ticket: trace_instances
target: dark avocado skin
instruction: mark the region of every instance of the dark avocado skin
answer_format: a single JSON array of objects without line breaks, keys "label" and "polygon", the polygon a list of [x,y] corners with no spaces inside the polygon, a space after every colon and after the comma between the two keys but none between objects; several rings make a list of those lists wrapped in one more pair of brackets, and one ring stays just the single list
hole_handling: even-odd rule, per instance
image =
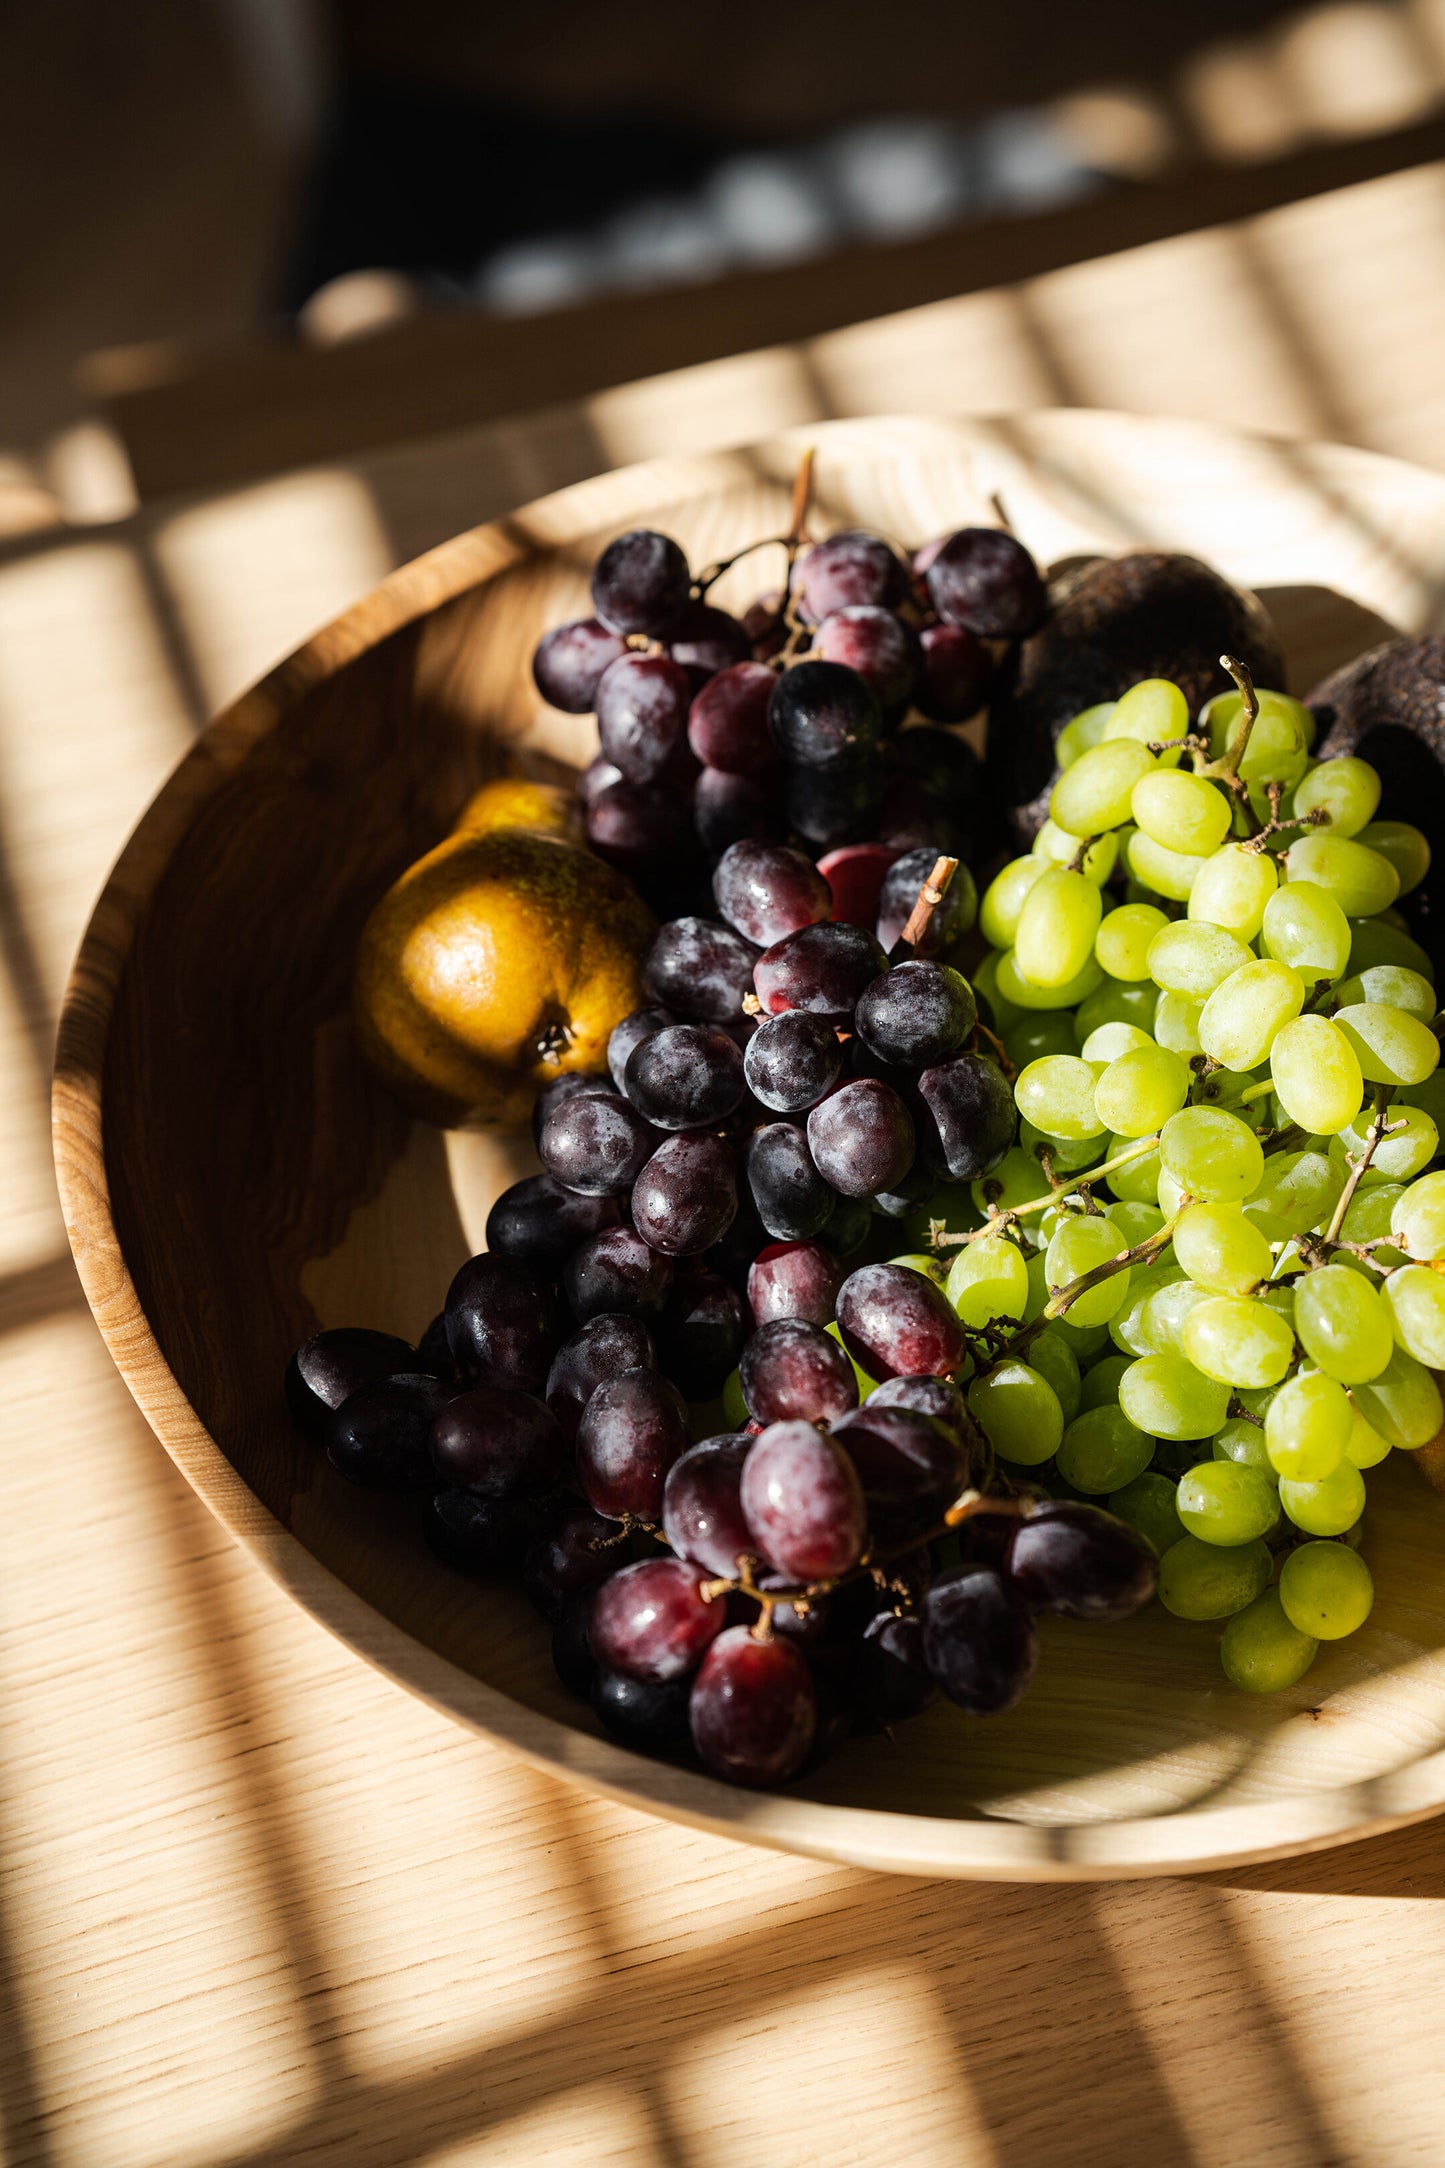
[{"label": "dark avocado skin", "polygon": [[1285,659],[1275,628],[1255,596],[1236,589],[1204,563],[1179,553],[1140,552],[1073,565],[1050,586],[1051,613],[1039,631],[1022,643],[1003,672],[990,704],[987,760],[996,802],[1013,824],[1018,847],[1025,850],[1044,818],[1054,773],[1054,742],[1065,723],[1091,705],[1116,698],[1144,677],[1167,676],[1183,688],[1192,713],[1233,682],[1218,664],[1223,652],[1242,658],[1262,686],[1285,690]]},{"label": "dark avocado skin", "polygon": [[[1317,757],[1356,754],[1378,769],[1382,783],[1380,817],[1409,821],[1424,831],[1438,855],[1445,846],[1445,636],[1429,635],[1386,642],[1332,673],[1309,694],[1307,703],[1318,719]],[[1399,909],[1440,973],[1445,967],[1445,894],[1440,885],[1443,876],[1433,868],[1416,890],[1400,900]]]}]

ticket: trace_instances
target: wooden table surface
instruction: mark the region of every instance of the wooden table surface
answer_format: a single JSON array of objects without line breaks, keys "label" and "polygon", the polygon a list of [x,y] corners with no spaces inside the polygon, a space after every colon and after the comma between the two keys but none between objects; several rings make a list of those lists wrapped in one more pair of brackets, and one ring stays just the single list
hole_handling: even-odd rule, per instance
[{"label": "wooden table surface", "polygon": [[1437,2162],[1445,2155],[1445,1831],[1439,1823],[1299,1862],[1188,1881],[1072,1888],[949,1885],[881,1878],[745,1848],[582,1799],[462,1733],[373,1674],[290,1606],[188,1493],[126,1397],[79,1298],[55,1206],[46,1135],[46,1081],[57,996],[89,903],[126,832],[204,714],[416,548],[550,487],[638,455],[733,441],[827,412],[1012,407],[1061,397],[1344,437],[1445,464],[1445,169],[1430,168],[1276,215],[778,352],[720,364],[544,416],[9,550],[0,561],[0,1266],[4,1508],[0,1515],[0,2139],[7,2168],[260,2168],[617,2162],[655,2168],[851,2168],[1013,2168]]}]

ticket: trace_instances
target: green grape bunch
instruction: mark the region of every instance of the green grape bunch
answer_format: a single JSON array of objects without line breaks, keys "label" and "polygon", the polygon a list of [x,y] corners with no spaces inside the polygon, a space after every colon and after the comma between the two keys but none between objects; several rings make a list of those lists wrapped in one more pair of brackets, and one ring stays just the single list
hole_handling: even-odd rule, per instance
[{"label": "green grape bunch", "polygon": [[1296,1684],[1324,1642],[1358,1630],[1375,1593],[1363,1539],[1367,1470],[1440,1431],[1445,1360],[1445,1167],[1436,1166],[1445,1109],[1433,967],[1394,906],[1429,870],[1429,841],[1407,821],[1379,818],[1380,776],[1360,757],[1313,759],[1314,716],[1222,657],[1238,688],[1191,716],[1178,686],[1155,678],[1077,716],[1062,731],[1048,816],[1029,853],[1001,869],[983,896],[978,925],[989,950],[973,974],[1014,1087],[1020,1138],[959,1211],[928,1230],[969,1345],[968,1403],[1004,1474],[1100,1502],[1144,1533],[1160,1554],[1160,1599],[1177,1617],[1220,1623],[1222,1668],[1237,1689],[1269,1694]]}]

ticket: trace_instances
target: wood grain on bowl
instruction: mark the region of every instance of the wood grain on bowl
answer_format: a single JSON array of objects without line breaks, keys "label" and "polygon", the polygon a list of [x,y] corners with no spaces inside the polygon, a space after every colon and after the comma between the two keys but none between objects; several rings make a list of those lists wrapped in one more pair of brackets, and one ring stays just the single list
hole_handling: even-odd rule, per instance
[{"label": "wood grain on bowl", "polygon": [[[56,1153],[67,1223],[88,1297],[117,1363],[169,1452],[221,1519],[331,1631],[412,1691],[568,1780],[665,1815],[785,1849],[914,1873],[1052,1880],[1161,1873],[1313,1849],[1445,1806],[1445,1505],[1401,1454],[1372,1478],[1368,1545],[1380,1598],[1365,1630],[1322,1655],[1300,1688],[1267,1702],[1234,1693],[1220,1678],[1214,1633],[1153,1610],[1119,1628],[1047,1624],[1038,1685],[1019,1710],[983,1724],[938,1707],[888,1741],[859,1741],[787,1795],[753,1796],[626,1752],[599,1735],[553,1679],[544,1633],[517,1592],[453,1577],[423,1548],[415,1506],[350,1490],[291,1429],[280,1393],[285,1357],[318,1324],[358,1323],[418,1334],[502,1187],[535,1164],[518,1138],[442,1135],[401,1115],[359,1061],[348,1017],[352,955],[365,914],[401,868],[443,835],[468,794],[514,754],[547,777],[592,755],[593,723],[543,709],[529,681],[529,653],[544,626],[580,611],[591,559],[607,536],[642,522],[675,533],[697,565],[783,525],[800,436],[729,454],[634,468],[570,490],[448,544],[395,575],[218,718],[158,797],[114,870],[81,949],[62,1021],[55,1087]],[[818,526],[867,525],[909,544],[988,514],[993,493],[1041,559],[1142,544],[1189,550],[1263,593],[1300,689],[1350,652],[1361,624],[1423,628],[1445,592],[1445,479],[1356,452],[1264,443],[1196,426],[1067,412],[993,424],[869,421],[816,428]],[[743,601],[767,577],[757,560],[729,576],[717,599]]]}]

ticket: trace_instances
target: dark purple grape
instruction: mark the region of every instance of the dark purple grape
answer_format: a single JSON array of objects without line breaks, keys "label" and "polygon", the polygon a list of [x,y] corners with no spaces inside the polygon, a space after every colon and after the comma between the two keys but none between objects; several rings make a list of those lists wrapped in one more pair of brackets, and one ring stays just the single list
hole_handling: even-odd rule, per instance
[{"label": "dark purple grape", "polygon": [[536,1539],[523,1561],[523,1587],[541,1615],[554,1621],[574,1598],[603,1584],[625,1560],[628,1553],[618,1540],[618,1525],[581,1506],[570,1507],[551,1529]]},{"label": "dark purple grape", "polygon": [[955,969],[933,961],[907,960],[882,974],[865,989],[855,1011],[855,1030],[880,1061],[918,1069],[941,1061],[964,1045],[977,1022],[977,1006],[969,983]]},{"label": "dark purple grape", "polygon": [[[895,861],[886,876],[880,893],[877,938],[884,951],[893,950],[931,874],[938,853],[931,847],[909,851]],[[971,928],[978,912],[976,887],[966,868],[960,864],[913,952],[917,958],[936,959],[947,953]]]},{"label": "dark purple grape", "polygon": [[623,1092],[627,1061],[635,1047],[656,1032],[676,1023],[678,1019],[671,1011],[659,1005],[632,1011],[613,1028],[608,1041],[607,1054],[610,1076],[617,1091]]},{"label": "dark purple grape", "polygon": [[888,1218],[906,1218],[928,1204],[941,1184],[941,1177],[937,1169],[920,1157],[897,1186],[889,1190],[876,1193],[867,1201],[873,1214]]},{"label": "dark purple grape", "polygon": [[619,633],[663,636],[690,602],[690,571],[684,554],[671,538],[650,530],[633,530],[613,540],[600,555],[592,575],[591,590],[595,610],[605,626]]},{"label": "dark purple grape", "polygon": [[745,1081],[756,1098],[769,1110],[785,1113],[801,1112],[817,1103],[835,1084],[843,1067],[843,1051],[832,1023],[797,1009],[763,1019],[749,1041],[744,1060]]},{"label": "dark purple grape", "polygon": [[[666,1132],[717,1126],[742,1103],[744,1092],[744,1058],[729,1034],[715,1025],[683,1024],[669,1026],[643,1039],[634,1049],[626,1065],[624,1087],[638,1122]],[[632,1170],[634,1180],[640,1164]]]},{"label": "dark purple grape", "polygon": [[1008,1556],[1018,1521],[1014,1514],[984,1511],[971,1512],[954,1530],[960,1564],[985,1566],[1007,1577]]},{"label": "dark purple grape", "polygon": [[869,1396],[869,1408],[894,1407],[912,1409],[933,1417],[951,1431],[972,1457],[977,1447],[977,1433],[960,1389],[948,1379],[937,1375],[925,1374],[917,1376],[899,1376],[882,1381]]},{"label": "dark purple grape", "polygon": [[577,794],[585,812],[602,791],[623,780],[620,770],[599,753],[579,775],[576,786]]},{"label": "dark purple grape", "polygon": [[948,1698],[971,1714],[998,1714],[1014,1706],[1029,1688],[1037,1663],[1037,1636],[1031,1609],[1015,1587],[995,1570],[971,1565],[948,1569],[934,1581],[922,1600],[923,1646],[928,1671]]},{"label": "dark purple grape", "polygon": [[328,1413],[324,1435],[328,1460],[341,1476],[362,1487],[385,1492],[406,1492],[431,1488],[435,1482],[428,1445],[432,1424],[453,1396],[453,1388],[432,1377],[412,1372],[372,1379],[356,1388],[339,1407]]},{"label": "dark purple grape", "polygon": [[874,1506],[926,1504],[940,1513],[953,1503],[968,1482],[968,1462],[956,1434],[929,1415],[912,1408],[875,1404],[872,1394],[866,1403],[833,1423],[833,1435],[852,1459],[871,1512]]},{"label": "dark purple grape", "polygon": [[892,608],[905,599],[908,589],[908,572],[888,543],[866,532],[848,531],[831,536],[807,552],[794,575],[799,614],[808,622],[817,625],[837,611],[859,605]]},{"label": "dark purple grape", "polygon": [[842,922],[807,926],[770,947],[757,959],[751,976],[763,1010],[771,1016],[798,1009],[838,1026],[849,1027],[857,1000],[871,980],[887,966],[883,951],[865,929]]},{"label": "dark purple grape", "polygon": [[712,1575],[731,1577],[736,1573],[738,1558],[753,1551],[753,1539],[743,1514],[740,1496],[741,1470],[753,1440],[746,1434],[726,1434],[705,1439],[685,1452],[672,1466],[665,1482],[662,1520],[667,1540],[677,1554]]},{"label": "dark purple grape", "polygon": [[866,1374],[876,1379],[950,1374],[960,1366],[967,1347],[961,1323],[941,1289],[930,1279],[906,1265],[874,1264],[861,1266],[845,1280],[838,1296],[837,1317],[845,1346]]},{"label": "dark purple grape", "polygon": [[801,1240],[817,1235],[828,1220],[834,1193],[815,1165],[803,1129],[789,1122],[772,1122],[755,1131],[746,1144],[745,1167],[749,1191],[763,1228],[775,1240]]},{"label": "dark purple grape", "polygon": [[868,1728],[886,1728],[922,1713],[936,1697],[938,1691],[925,1659],[923,1622],[917,1613],[878,1612],[864,1629],[858,1652],[858,1698],[863,1721]]},{"label": "dark purple grape", "polygon": [[330,1414],[365,1382],[412,1370],[416,1354],[410,1344],[397,1336],[365,1328],[342,1327],[325,1330],[309,1338],[293,1355],[284,1374],[284,1392],[295,1422],[314,1437],[324,1436]]},{"label": "dark purple grape", "polygon": [[751,990],[757,950],[729,928],[711,920],[689,915],[662,926],[649,951],[644,968],[644,979],[654,999],[687,1020],[722,1024],[739,1017],[743,996]]},{"label": "dark purple grape", "polygon": [[736,1784],[757,1788],[783,1783],[800,1770],[812,1745],[817,1718],[817,1699],[809,1665],[798,1649],[782,1636],[757,1641],[748,1628],[739,1626],[720,1634],[706,1654],[690,1693],[689,1718],[694,1746],[706,1770]]},{"label": "dark purple grape", "polygon": [[986,700],[993,675],[993,656],[978,636],[960,625],[938,624],[925,627],[919,635],[923,659],[913,694],[914,706],[934,723],[947,724],[964,721],[978,712]]},{"label": "dark purple grape", "polygon": [[491,1500],[554,1487],[565,1481],[569,1468],[568,1448],[555,1418],[541,1400],[525,1393],[478,1389],[453,1397],[436,1418],[431,1431],[431,1456],[443,1483]]},{"label": "dark purple grape", "polygon": [[670,1136],[641,1171],[631,1197],[633,1224],[647,1243],[671,1256],[692,1256],[712,1247],[726,1232],[737,1209],[736,1165],[731,1148],[723,1140],[707,1134]]},{"label": "dark purple grape", "polygon": [[672,790],[660,784],[638,785],[624,779],[604,787],[589,802],[586,813],[586,836],[591,849],[608,864],[634,877],[670,867],[683,856],[691,843],[691,825],[687,804]]},{"label": "dark purple grape", "polygon": [[504,1191],[494,1204],[486,1222],[485,1237],[489,1253],[550,1275],[578,1242],[617,1224],[621,1215],[616,1199],[587,1197],[565,1189],[548,1174],[527,1177]]},{"label": "dark purple grape", "polygon": [[862,603],[841,609],[823,620],[813,641],[813,652],[822,659],[853,669],[875,695],[886,717],[904,714],[919,676],[922,656],[918,635],[890,610]]},{"label": "dark purple grape", "polygon": [[545,702],[565,712],[579,714],[593,711],[600,679],[610,665],[627,652],[624,638],[593,617],[559,625],[542,636],[531,661],[534,681]]},{"label": "dark purple grape", "polygon": [[1036,1516],[1016,1522],[1007,1568],[1011,1580],[1030,1604],[1075,1618],[1100,1621],[1126,1618],[1151,1599],[1157,1586],[1158,1562],[1152,1547],[1134,1527],[1092,1505],[1062,1501],[1045,1505]]},{"label": "dark purple grape", "polygon": [[677,664],[660,655],[626,654],[608,669],[597,691],[597,716],[601,751],[635,785],[659,783],[685,732],[691,689],[686,673]]},{"label": "dark purple grape", "polygon": [[819,1327],[831,1322],[843,1273],[833,1253],[816,1241],[775,1242],[759,1252],[748,1271],[747,1296],[753,1322],[759,1328],[782,1318],[802,1318]]},{"label": "dark purple grape", "polygon": [[[644,1114],[617,1093],[576,1095],[555,1108],[545,1123],[538,1149],[546,1171],[567,1190],[589,1197],[615,1196],[627,1193],[657,1143],[656,1136]],[[739,1095],[741,1090],[741,1058],[728,1046],[737,1064]]]},{"label": "dark purple grape", "polygon": [[625,1746],[647,1753],[664,1752],[688,1737],[690,1690],[689,1681],[659,1682],[635,1679],[617,1671],[595,1670],[589,1696],[594,1714],[607,1732]]},{"label": "dark purple grape", "polygon": [[713,893],[719,913],[741,936],[758,947],[769,947],[800,929],[829,919],[832,908],[832,891],[811,860],[802,853],[779,843],[744,841],[729,847],[713,873]]},{"label": "dark purple grape", "polygon": [[858,1407],[858,1386],[853,1366],[838,1341],[818,1326],[798,1317],[787,1317],[760,1326],[748,1340],[741,1357],[740,1380],[743,1399],[753,1421],[765,1425],[796,1420],[837,1425]]},{"label": "dark purple grape", "polygon": [[778,754],[769,729],[768,713],[776,676],[770,668],[752,661],[739,661],[712,677],[692,699],[686,731],[693,754],[708,768],[738,777],[762,778],[772,775],[778,767]]},{"label": "dark purple grape", "polygon": [[788,825],[820,854],[874,835],[884,802],[884,772],[881,762],[871,754],[850,765],[827,768],[793,767],[786,776],[785,805]]},{"label": "dark purple grape", "polygon": [[589,1629],[593,1653],[600,1666],[635,1678],[660,1682],[683,1678],[694,1669],[724,1625],[725,1607],[720,1600],[707,1601],[700,1593],[700,1578],[695,1569],[676,1558],[658,1557],[627,1566],[607,1580],[594,1598]]},{"label": "dark purple grape", "polygon": [[461,1266],[449,1288],[445,1308],[447,1338],[459,1376],[471,1385],[534,1393],[542,1391],[558,1338],[552,1301],[534,1272],[504,1256],[484,1253]]},{"label": "dark purple grape", "polygon": [[748,1309],[736,1288],[714,1271],[695,1270],[679,1275],[666,1308],[655,1329],[660,1366],[691,1402],[706,1401],[719,1391],[737,1363],[748,1328]]},{"label": "dark purple grape", "polygon": [[666,1472],[689,1446],[685,1401],[673,1383],[650,1367],[637,1367],[611,1376],[597,1386],[587,1403],[576,1436],[578,1478],[585,1496],[594,1509],[616,1519],[629,1517],[655,1522],[661,1519]]},{"label": "dark purple grape", "polygon": [[809,768],[857,765],[860,756],[876,745],[882,733],[882,710],[875,694],[854,671],[838,663],[804,659],[782,672],[775,680],[769,708],[769,729],[778,751],[791,766]]},{"label": "dark purple grape", "polygon": [[671,658],[702,682],[736,664],[749,660],[752,645],[740,621],[728,612],[701,599],[689,601],[668,627],[666,644]]},{"label": "dark purple grape", "polygon": [[545,1507],[536,1497],[482,1498],[462,1489],[446,1488],[432,1494],[423,1521],[423,1535],[433,1553],[454,1570],[473,1575],[486,1575],[518,1566],[539,1535],[545,1520]]},{"label": "dark purple grape", "polygon": [[633,1369],[651,1369],[657,1360],[651,1334],[640,1318],[619,1313],[600,1313],[590,1318],[558,1351],[546,1380],[546,1401],[568,1441],[575,1439],[585,1409],[600,1384]]},{"label": "dark purple grape", "polygon": [[605,1312],[655,1319],[668,1297],[673,1281],[672,1262],[645,1243],[631,1227],[608,1228],[579,1245],[567,1259],[563,1273],[563,1290],[573,1314],[581,1323]]},{"label": "dark purple grape", "polygon": [[693,815],[698,837],[708,855],[719,855],[737,841],[783,837],[787,827],[786,813],[775,781],[731,775],[705,767],[696,782],[693,797]]},{"label": "dark purple grape", "polygon": [[786,1420],[769,1425],[754,1441],[745,1462],[741,1482],[742,1509],[756,1548],[775,1569],[805,1583],[847,1572],[860,1559],[868,1536],[863,1494],[850,1459],[808,1420]]},{"label": "dark purple grape", "polygon": [[444,1312],[438,1314],[427,1327],[417,1344],[414,1369],[451,1383],[456,1383],[455,1368],[446,1336]]},{"label": "dark purple grape", "polygon": [[1026,636],[1040,624],[1047,607],[1046,589],[1033,558],[1020,542],[1002,529],[973,527],[961,529],[947,538],[928,567],[926,583],[932,605],[946,624],[961,626],[981,637],[1011,639]]},{"label": "dark purple grape", "polygon": [[597,1672],[590,1645],[591,1593],[574,1600],[566,1607],[554,1624],[551,1645],[553,1666],[562,1684],[578,1698],[588,1699]]},{"label": "dark purple grape", "polygon": [[570,1098],[596,1093],[607,1093],[610,1088],[608,1075],[603,1072],[565,1072],[554,1077],[541,1088],[533,1105],[531,1126],[534,1145],[538,1145],[547,1119],[555,1108]]},{"label": "dark purple grape", "polygon": [[918,1091],[928,1117],[921,1126],[920,1143],[927,1156],[946,1167],[954,1181],[973,1181],[989,1173],[998,1165],[1013,1142],[1017,1125],[1013,1092],[996,1063],[977,1053],[960,1053],[919,1073]]},{"label": "dark purple grape", "polygon": [[[869,1197],[898,1188],[913,1166],[916,1146],[913,1120],[903,1101],[891,1087],[877,1078],[863,1078],[842,1086],[810,1111],[807,1126],[807,1145],[820,1175],[834,1189],[849,1197]],[[798,1234],[821,1233],[825,1222],[820,1220],[817,1226],[795,1230]]]},{"label": "dark purple grape", "polygon": [[871,1214],[869,1200],[843,1197],[840,1193],[819,1238],[835,1256],[846,1259],[859,1249],[866,1240],[871,1230]]}]

